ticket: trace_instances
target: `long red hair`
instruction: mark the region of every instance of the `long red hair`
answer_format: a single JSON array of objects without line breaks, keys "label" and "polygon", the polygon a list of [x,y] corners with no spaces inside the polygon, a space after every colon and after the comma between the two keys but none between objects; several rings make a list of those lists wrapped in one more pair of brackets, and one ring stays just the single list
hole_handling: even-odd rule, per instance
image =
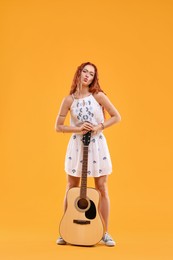
[{"label": "long red hair", "polygon": [[86,65],[90,65],[94,67],[95,71],[95,74],[92,82],[89,86],[89,92],[93,93],[92,94],[100,92],[104,92],[103,91],[100,86],[99,83],[98,75],[98,71],[96,65],[92,64],[94,63],[88,62],[84,62],[86,63],[83,63],[79,66],[78,66],[73,79],[70,91],[70,95],[76,92],[77,88],[80,83],[80,81],[81,73],[83,69]]}]

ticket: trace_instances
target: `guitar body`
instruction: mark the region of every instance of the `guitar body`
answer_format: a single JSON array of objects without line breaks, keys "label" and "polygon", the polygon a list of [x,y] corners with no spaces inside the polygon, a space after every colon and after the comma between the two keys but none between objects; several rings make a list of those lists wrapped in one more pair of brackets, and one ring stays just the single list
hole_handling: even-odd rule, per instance
[{"label": "guitar body", "polygon": [[67,209],[61,221],[60,226],[60,234],[64,240],[68,243],[75,245],[87,246],[91,246],[97,244],[102,238],[104,234],[104,227],[102,219],[99,213],[99,204],[100,194],[96,189],[92,188],[87,188],[87,192],[86,198],[80,198],[80,188],[76,187],[69,190],[67,194]]}]

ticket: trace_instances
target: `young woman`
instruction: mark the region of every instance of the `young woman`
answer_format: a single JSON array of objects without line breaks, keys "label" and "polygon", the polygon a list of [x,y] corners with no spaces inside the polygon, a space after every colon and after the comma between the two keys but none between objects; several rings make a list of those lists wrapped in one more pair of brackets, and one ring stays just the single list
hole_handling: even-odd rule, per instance
[{"label": "young woman", "polygon": [[[72,133],[67,149],[65,161],[65,170],[67,174],[67,191],[71,188],[79,186],[82,168],[82,151],[83,143],[80,138],[89,131],[92,131],[91,139],[89,147],[88,160],[88,177],[94,177],[95,184],[95,188],[99,190],[101,195],[100,208],[100,212],[105,224],[106,232],[102,239],[106,246],[114,246],[115,242],[108,233],[108,225],[110,204],[107,186],[108,175],[112,172],[112,164],[106,140],[102,131],[107,128],[120,121],[121,117],[119,113],[100,87],[98,79],[98,74],[97,67],[93,64],[89,62],[81,64],[76,70],[69,95],[63,99],[59,112],[56,119],[55,128],[57,132]],[[70,110],[70,125],[63,125],[68,112]],[[57,244],[67,244],[60,236],[57,240]],[[66,210],[67,206],[66,196],[65,195],[64,206],[64,210]],[[105,118],[105,109],[109,115],[108,119]]]}]

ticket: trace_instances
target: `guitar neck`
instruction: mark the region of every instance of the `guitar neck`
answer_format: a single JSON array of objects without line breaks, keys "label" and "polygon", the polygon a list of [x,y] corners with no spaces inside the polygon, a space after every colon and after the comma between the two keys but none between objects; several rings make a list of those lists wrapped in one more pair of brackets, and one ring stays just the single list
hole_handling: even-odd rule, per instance
[{"label": "guitar neck", "polygon": [[80,197],[82,198],[86,198],[87,184],[87,174],[88,158],[88,146],[84,146],[83,149],[83,158],[82,171],[81,182]]}]

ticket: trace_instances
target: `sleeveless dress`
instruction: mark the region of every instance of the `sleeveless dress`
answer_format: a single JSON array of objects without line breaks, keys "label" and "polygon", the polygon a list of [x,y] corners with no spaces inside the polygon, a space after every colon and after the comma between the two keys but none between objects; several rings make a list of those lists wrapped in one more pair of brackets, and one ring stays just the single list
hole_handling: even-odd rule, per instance
[{"label": "sleeveless dress", "polygon": [[[87,177],[97,177],[105,175],[111,174],[112,170],[112,165],[109,151],[105,137],[102,131],[97,132],[97,134],[91,134],[90,143],[88,147],[88,160]],[[104,122],[104,117],[102,109],[100,105],[96,100],[92,94],[88,96],[80,99],[75,99],[72,94],[73,102],[70,109],[70,126],[81,126],[83,122],[88,121],[94,125],[97,125]],[[77,177],[81,177],[82,171],[83,149],[82,134],[73,133],[69,141],[67,148],[65,159],[65,172],[69,175]]]}]

